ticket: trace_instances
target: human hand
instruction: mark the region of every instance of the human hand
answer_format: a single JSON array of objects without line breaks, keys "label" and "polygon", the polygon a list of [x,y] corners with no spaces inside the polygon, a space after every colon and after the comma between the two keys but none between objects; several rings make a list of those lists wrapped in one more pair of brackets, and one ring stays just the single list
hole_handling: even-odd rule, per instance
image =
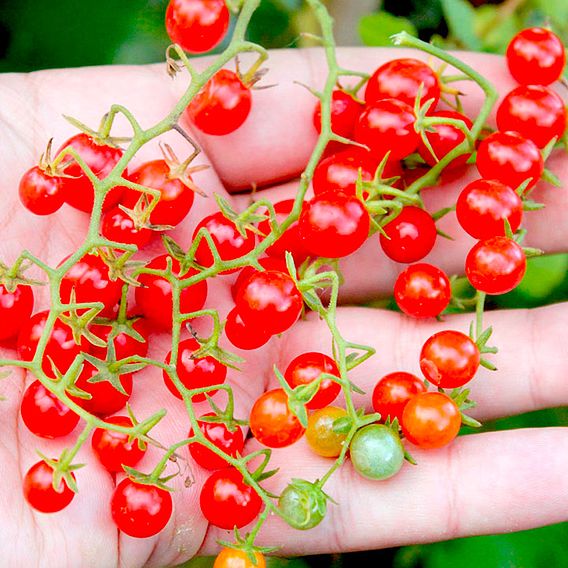
[{"label": "human hand", "polygon": [[[347,462],[325,488],[340,506],[331,506],[325,522],[308,533],[296,532],[274,517],[263,530],[260,543],[281,545],[283,555],[334,552],[430,541],[469,535],[522,529],[565,520],[568,488],[565,476],[568,437],[566,429],[539,429],[476,435],[458,439],[448,448],[426,452],[411,450],[420,466],[406,465],[398,476],[386,482],[368,482],[357,476]],[[17,371],[0,383],[2,438],[0,460],[3,481],[0,499],[7,514],[0,522],[0,534],[7,566],[23,563],[56,566],[160,566],[177,564],[199,552],[214,553],[217,539],[228,535],[207,525],[198,507],[199,490],[206,474],[193,464],[188,465],[195,484],[185,489],[182,476],[173,481],[175,513],[167,528],[155,538],[137,540],[118,533],[111,520],[109,502],[115,481],[96,461],[88,446],[82,449],[77,460],[89,465],[76,472],[80,493],[65,511],[50,516],[33,512],[25,502],[20,488],[23,474],[37,459],[35,449],[56,457],[71,440],[43,441],[29,434],[18,415],[24,386],[32,380]],[[24,247],[53,266],[77,247],[86,233],[87,215],[66,207],[48,218],[31,217],[18,205],[16,188],[20,176],[37,158],[51,135],[59,142],[67,138],[71,128],[59,117],[63,112],[94,125],[113,102],[126,104],[146,127],[167,115],[183,86],[181,77],[172,87],[161,66],[64,70],[0,77],[0,118],[4,135],[0,164],[4,200],[0,211],[3,233],[0,257],[12,261]],[[269,80],[276,88],[255,92],[252,114],[240,130],[222,139],[195,135],[204,150],[201,159],[213,168],[195,175],[195,182],[210,195],[258,185],[264,194],[276,199],[294,195],[296,175],[303,169],[316,140],[311,121],[313,97],[291,81],[321,85],[326,69],[320,50],[272,52]],[[568,307],[561,305],[536,310],[486,314],[501,352],[492,359],[500,370],[493,374],[481,370],[472,384],[472,396],[479,404],[474,416],[482,420],[566,403],[568,392],[564,378],[566,364],[560,356]],[[362,308],[343,308],[338,311],[339,324],[346,338],[376,347],[379,355],[355,370],[350,378],[368,394],[355,397],[357,404],[369,408],[371,390],[379,377],[394,370],[417,370],[419,349],[424,340],[443,324],[410,320],[394,313]],[[245,419],[254,400],[274,384],[273,363],[282,368],[297,354],[311,350],[329,352],[330,342],[326,327],[312,315],[258,351],[244,353],[243,373],[228,372],[236,396],[236,415]],[[143,418],[164,407],[169,415],[151,433],[166,446],[186,436],[189,427],[182,404],[165,389],[159,371],[148,369],[137,374],[131,405],[136,415]],[[344,261],[344,302],[362,301],[389,292],[400,268],[386,259],[373,237],[359,252]],[[567,241],[568,191],[541,185],[534,198],[547,204],[546,210],[527,214],[528,244],[552,252],[562,251]],[[292,477],[320,478],[330,463],[312,454],[303,440],[273,454],[273,463],[282,470],[264,485],[277,494]],[[439,225],[457,239],[451,243],[441,240],[428,259],[451,273],[460,273],[470,243],[450,214]],[[501,58],[463,53],[465,61],[480,70],[504,93],[513,86]],[[339,59],[346,66],[368,71],[393,56],[391,50],[340,50]],[[172,235],[186,247],[199,220],[216,209],[215,200],[198,198],[188,218]],[[458,190],[477,174],[473,171],[466,178],[423,193],[431,212],[455,201]],[[234,278],[226,275],[211,282],[208,304],[225,316],[231,306],[230,286]],[[169,349],[168,337],[157,334],[150,339],[150,356],[161,360]],[[465,113],[474,116],[481,96],[465,84]],[[559,155],[549,165],[562,180],[568,180],[568,159]],[[471,318],[467,315],[446,317],[443,327],[465,330]],[[138,469],[146,471],[159,459],[159,451],[151,447]],[[159,150],[152,143],[138,154],[140,161],[155,157]],[[166,139],[182,155],[184,142],[171,133]],[[235,207],[244,207],[251,195],[234,195]],[[148,250],[151,255],[162,248],[158,241]],[[47,306],[45,296],[38,301],[36,311]],[[7,347],[1,356],[15,354]],[[250,440],[247,451],[257,447]]]}]

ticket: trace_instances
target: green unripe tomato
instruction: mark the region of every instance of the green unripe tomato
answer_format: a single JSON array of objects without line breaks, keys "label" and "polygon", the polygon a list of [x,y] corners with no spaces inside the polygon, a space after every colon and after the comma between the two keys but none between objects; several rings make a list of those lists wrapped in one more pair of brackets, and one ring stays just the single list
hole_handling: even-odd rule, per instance
[{"label": "green unripe tomato", "polygon": [[301,530],[308,530],[318,525],[325,517],[327,505],[326,501],[327,499],[324,493],[312,483],[304,480],[294,479],[286,488],[280,496],[278,506],[286,522],[293,528]]},{"label": "green unripe tomato", "polygon": [[350,456],[354,469],[363,477],[374,480],[383,480],[394,476],[401,468],[404,462],[404,449],[398,434],[389,427],[381,424],[372,424],[364,427],[355,433],[350,445]]}]

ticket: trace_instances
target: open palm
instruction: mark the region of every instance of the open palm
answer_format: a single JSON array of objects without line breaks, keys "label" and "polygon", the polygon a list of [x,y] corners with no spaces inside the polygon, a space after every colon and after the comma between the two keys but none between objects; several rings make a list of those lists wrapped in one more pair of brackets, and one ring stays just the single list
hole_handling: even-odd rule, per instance
[{"label": "open palm", "polygon": [[[566,520],[568,500],[568,430],[558,428],[482,434],[458,439],[450,447],[430,452],[412,451],[420,466],[405,466],[398,477],[378,484],[361,479],[347,463],[331,480],[327,491],[341,505],[332,507],[322,525],[306,534],[287,528],[278,518],[270,519],[262,533],[261,542],[282,546],[283,554],[303,554],[372,548],[521,529]],[[19,401],[30,378],[16,371],[0,384],[0,394],[7,399],[0,404],[0,506],[0,539],[5,565],[80,566],[165,566],[179,563],[200,552],[213,553],[225,532],[207,526],[198,506],[199,489],[206,473],[188,461],[179,463],[184,474],[175,480],[175,515],[165,530],[154,538],[139,540],[119,534],[110,517],[109,501],[115,482],[84,446],[77,461],[89,464],[76,472],[80,493],[65,511],[51,516],[34,512],[24,501],[21,489],[23,473],[37,460],[36,449],[55,458],[73,439],[41,440],[28,433],[19,416]],[[53,266],[76,248],[86,234],[87,216],[66,206],[50,218],[35,218],[18,204],[17,186],[20,175],[35,162],[52,135],[58,145],[74,132],[60,116],[66,113],[94,126],[113,103],[125,104],[146,128],[168,114],[185,85],[182,77],[172,84],[162,66],[62,70],[0,77],[0,181],[2,190],[0,260],[12,262],[25,247]],[[254,108],[245,126],[223,139],[196,135],[204,151],[199,159],[213,168],[195,175],[195,182],[209,195],[260,187],[263,194],[275,199],[291,197],[316,139],[311,120],[314,98],[292,81],[321,86],[326,70],[323,52],[291,50],[271,53],[269,82],[277,86],[254,94]],[[480,403],[473,415],[482,420],[566,403],[568,399],[567,362],[563,353],[568,306],[558,305],[538,310],[487,314],[487,319],[495,328],[494,342],[501,350],[494,360],[499,372],[480,371],[472,386],[472,397]],[[376,347],[378,355],[354,371],[351,379],[368,394],[382,374],[396,370],[417,371],[420,345],[432,332],[442,327],[466,330],[470,316],[451,316],[444,323],[416,322],[392,312],[346,306],[338,311],[339,325],[347,339]],[[245,419],[254,400],[274,382],[271,370],[275,363],[281,368],[302,351],[330,351],[330,334],[312,314],[259,351],[240,353],[247,359],[242,373],[228,372],[236,400],[236,415]],[[385,258],[374,238],[344,263],[344,303],[364,301],[389,292],[400,267]],[[158,370],[150,369],[136,375],[131,407],[139,418],[166,407],[168,414],[152,435],[166,445],[186,437],[189,423],[181,402],[169,395]],[[568,189],[542,185],[534,196],[548,205],[544,211],[527,215],[528,243],[554,253],[565,249],[568,238]],[[274,451],[273,462],[282,471],[265,485],[277,493],[291,477],[319,478],[331,464],[310,452],[303,440],[288,449]],[[472,243],[449,214],[440,225],[457,240],[439,242],[428,259],[452,273],[462,272],[465,255]],[[368,71],[396,55],[390,50],[352,49],[340,51],[341,64]],[[512,87],[501,58],[464,53],[465,60],[489,77],[504,92]],[[197,197],[191,213],[172,235],[186,247],[199,220],[216,209],[215,200]],[[467,181],[462,178],[424,192],[424,200],[432,211],[452,203]],[[207,307],[217,308],[223,317],[230,310],[232,275],[211,282]],[[169,337],[158,334],[151,336],[150,356],[161,360],[169,349]],[[475,116],[482,95],[466,84],[465,113]],[[555,155],[549,165],[561,179],[568,181],[568,158]],[[136,163],[159,156],[156,142],[140,151]],[[172,132],[165,138],[182,156],[187,150],[182,139]],[[152,447],[139,467],[148,472],[160,454]],[[252,197],[248,193],[232,195],[234,206],[243,208]],[[356,403],[369,408],[371,397],[357,394]],[[158,239],[147,254],[161,250]],[[8,345],[0,355],[15,356]],[[44,297],[35,309],[47,308]],[[196,482],[185,488],[185,477]],[[473,167],[467,179],[476,177]]]}]

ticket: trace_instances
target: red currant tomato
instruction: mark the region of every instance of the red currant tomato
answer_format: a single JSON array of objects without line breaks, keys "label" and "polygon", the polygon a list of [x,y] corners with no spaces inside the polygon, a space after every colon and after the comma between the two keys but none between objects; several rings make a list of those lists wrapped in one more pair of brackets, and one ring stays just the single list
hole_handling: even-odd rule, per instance
[{"label": "red currant tomato", "polygon": [[186,110],[187,116],[192,123],[200,130],[206,134],[219,136],[231,133],[238,129],[246,120],[251,110],[252,97],[250,88],[244,84],[239,76],[234,72],[226,69],[222,69],[213,75],[191,102]]},{"label": "red currant tomato", "polygon": [[147,538],[155,535],[162,531],[168,523],[172,514],[173,507],[171,494],[167,490],[151,485],[138,483],[126,477],[117,486],[111,499],[111,512],[113,520],[119,530],[128,535],[137,538]]},{"label": "red currant tomato", "polygon": [[258,552],[254,552],[255,561],[253,564],[245,550],[226,547],[221,550],[215,561],[213,568],[266,568],[266,562],[262,553]]},{"label": "red currant tomato", "polygon": [[407,440],[420,448],[429,449],[439,448],[448,444],[458,435],[461,424],[461,417],[459,409],[453,400],[444,393],[436,392],[425,392],[418,394],[409,400],[403,411],[401,424],[403,433]]},{"label": "red currant tomato", "polygon": [[516,190],[525,180],[532,179],[528,185],[527,190],[533,187],[539,180],[542,175],[544,168],[543,158],[537,146],[531,141],[514,132],[503,132],[497,131],[486,138],[479,145],[476,161],[477,168],[482,177],[488,179],[496,179]]},{"label": "red currant tomato", "polygon": [[203,515],[214,526],[228,530],[235,528],[241,528],[252,522],[260,513],[263,504],[261,499],[253,488],[246,484],[241,473],[233,468],[225,468],[211,474],[203,486],[200,497],[200,504]]},{"label": "red currant tomato", "polygon": [[[297,265],[300,265],[308,256],[305,243],[299,230],[298,222],[294,222],[278,239],[275,243],[266,249],[266,253],[272,257],[276,257],[285,258],[286,252],[291,252]],[[294,199],[288,199],[274,204],[274,208],[278,223],[282,223],[291,213],[294,205]],[[268,219],[259,223],[258,228],[263,235],[270,235],[271,229]]]},{"label": "red currant tomato", "polygon": [[106,311],[111,310],[120,301],[123,283],[120,279],[112,280],[110,276],[109,267],[100,257],[92,254],[87,254],[69,269],[61,281],[60,294],[62,302],[71,303],[72,289],[75,293],[75,301],[78,303],[103,302]]},{"label": "red currant tomato", "polygon": [[[113,343],[115,351],[115,357],[117,361],[134,356],[145,357],[148,351],[150,330],[147,321],[143,318],[137,318],[123,325],[117,324],[116,333],[113,339]],[[113,325],[95,324],[90,327],[91,332],[108,344],[109,337],[113,330]],[[101,347],[90,345],[90,351],[93,356],[106,361],[107,353],[107,347]],[[143,340],[140,341],[138,336]]]},{"label": "red currant tomato", "polygon": [[[99,179],[104,179],[110,172],[122,157],[123,153],[119,148],[99,143],[86,134],[82,133],[74,136],[62,145],[59,152],[71,146],[85,162]],[[64,170],[65,175],[71,177],[62,177],[60,182],[65,202],[75,208],[85,212],[92,212],[94,200],[94,191],[92,183],[83,172],[78,164],[73,160]],[[106,195],[103,205],[103,210],[108,210],[120,200],[123,191],[123,187],[115,187]]]},{"label": "red currant tomato", "polygon": [[361,247],[368,237],[370,226],[370,217],[362,201],[355,196],[337,192],[327,192],[316,196],[305,205],[299,221],[300,230],[308,250],[312,255],[327,258],[340,258],[350,255]]},{"label": "red currant tomato", "polygon": [[467,185],[461,192],[456,205],[456,215],[461,226],[468,234],[477,239],[485,239],[495,236],[505,236],[505,219],[509,222],[512,231],[516,232],[521,223],[523,215],[523,206],[521,198],[511,188],[496,180],[490,180],[478,179]]},{"label": "red currant tomato", "polygon": [[506,54],[506,58],[510,73],[516,81],[522,84],[532,84],[547,85],[559,79],[563,71],[566,59],[564,47],[561,40],[551,30],[535,27],[520,31],[510,42]]},{"label": "red currant tomato", "polygon": [[[266,270],[270,270],[279,271],[288,274],[288,271],[285,259],[276,257],[267,257],[259,259],[260,265]],[[251,276],[257,272],[257,270],[251,266],[247,266],[240,270],[239,274],[231,289],[232,296],[235,301],[238,296],[238,292],[241,287]]]},{"label": "red currant tomato", "polygon": [[[434,152],[434,157],[421,138],[419,145],[418,150],[420,155],[429,166],[433,166],[466,139],[465,135],[460,129],[453,125],[449,124],[438,124],[432,126],[433,132],[426,131],[425,135],[429,142]],[[466,116],[456,111],[438,111],[429,115],[433,118],[446,118],[463,121],[467,128],[471,129],[473,125],[472,121]],[[464,166],[472,153],[467,153],[452,160],[446,167],[452,169]]]},{"label": "red currant tomato", "polygon": [[[23,490],[25,498],[30,505],[36,510],[43,513],[52,513],[60,511],[69,505],[73,499],[75,494],[68,486],[65,479],[61,479],[58,489],[54,488],[53,483],[54,472],[53,468],[44,461],[40,461],[32,466],[27,472],[24,477],[23,484]],[[76,477],[71,472],[72,478]]]},{"label": "red currant tomato", "polygon": [[411,373],[403,372],[393,372],[381,378],[373,390],[372,399],[372,404],[375,411],[381,415],[381,419],[384,423],[388,417],[392,423],[396,417],[400,423],[404,408],[409,401],[418,394],[426,392],[426,388],[423,381]]},{"label": "red currant tomato", "polygon": [[[169,330],[172,326],[172,317],[173,309],[171,284],[163,277],[150,274],[142,274],[137,278],[141,286],[136,288],[135,293],[136,301],[149,323],[163,330]],[[208,290],[206,280],[202,280],[182,290],[180,296],[180,310],[182,314],[190,313],[201,309],[205,303]],[[154,258],[146,267],[155,270],[163,270],[167,268],[168,258],[170,258],[172,272],[180,280],[188,279],[198,272],[190,268],[186,274],[180,276],[180,263],[174,258],[162,255]]]},{"label": "red currant tomato", "polygon": [[440,87],[437,75],[429,66],[421,61],[410,58],[401,58],[389,61],[378,68],[368,81],[365,93],[365,100],[367,104],[372,104],[379,100],[390,98],[397,99],[413,107],[420,89],[422,88],[421,105],[433,98],[432,111],[440,98]]},{"label": "red currant tomato", "polygon": [[368,106],[362,114],[356,127],[355,140],[369,147],[379,159],[388,153],[391,160],[399,160],[407,157],[417,149],[420,141],[420,136],[415,130],[414,125],[416,120],[412,107],[400,100],[387,98],[378,101]]},{"label": "red currant tomato", "polygon": [[[115,473],[124,472],[123,466],[132,467],[136,466],[145,455],[146,449],[141,449],[138,440],[129,441],[128,434],[102,428],[98,428],[93,432],[92,443],[92,449],[103,467],[109,471]],[[133,427],[132,420],[126,416],[115,416],[106,419],[107,423],[119,426],[128,427]]]},{"label": "red currant tomato", "polygon": [[561,138],[566,128],[566,111],[565,104],[558,94],[546,86],[536,85],[521,85],[512,91],[503,99],[497,111],[497,124],[499,129],[503,131],[514,131],[531,140],[540,148],[544,148],[553,137]]},{"label": "red currant tomato", "polygon": [[[319,378],[322,373],[326,373],[339,377],[339,370],[334,360],[328,356],[324,354],[316,352],[308,352],[300,355],[290,362],[285,372],[285,378],[288,384],[293,388],[310,383]],[[313,410],[319,409],[327,406],[333,402],[337,397],[341,390],[340,384],[330,379],[322,379],[318,390],[312,399],[306,404],[306,408]]]},{"label": "red currant tomato", "polygon": [[466,275],[473,287],[488,294],[503,294],[512,290],[521,282],[526,270],[526,257],[522,248],[514,241],[508,238],[499,236],[480,241],[471,249],[466,258]]},{"label": "red currant tomato", "polygon": [[64,201],[61,186],[61,178],[50,175],[39,167],[35,166],[26,172],[21,179],[19,186],[19,196],[22,203],[28,210],[37,215],[48,215],[56,212],[63,205]]},{"label": "red currant tomato", "polygon": [[237,308],[233,308],[228,315],[224,330],[227,338],[235,347],[244,350],[252,350],[257,349],[266,344],[272,335],[261,326],[250,325],[244,322],[237,310]]},{"label": "red currant tomato", "polygon": [[[256,240],[255,235],[252,231],[246,229],[246,237],[240,234],[235,224],[224,216],[221,212],[217,212],[203,219],[196,227],[193,237],[194,240],[200,229],[204,228],[208,230],[219,254],[220,258],[224,261],[228,261],[236,259],[246,255],[251,252],[254,248]],[[205,267],[211,267],[214,263],[214,258],[207,241],[203,238],[196,249],[195,260],[201,265]],[[221,273],[221,274],[227,274],[234,271],[232,269]]]},{"label": "red currant tomato", "polygon": [[291,445],[299,440],[303,435],[305,430],[296,416],[290,409],[288,405],[288,397],[285,391],[279,388],[266,392],[257,399],[252,408],[249,421],[252,434],[261,444],[271,448],[279,448]]},{"label": "red currant tomato", "polygon": [[0,342],[17,336],[24,325],[27,323],[31,316],[34,304],[34,295],[31,287],[26,285],[17,285],[12,292],[8,291],[4,285],[0,283],[0,320],[2,324],[0,327]]},{"label": "red currant tomato", "polygon": [[441,388],[457,388],[463,386],[473,378],[479,367],[480,361],[480,353],[478,347],[472,339],[461,332],[450,330],[444,330],[433,335],[426,341],[421,350],[420,361],[421,370],[428,381]]},{"label": "red currant tomato", "polygon": [[89,382],[89,380],[99,372],[94,366],[89,363],[85,363],[84,368],[75,383],[75,386],[91,395],[90,399],[72,397],[75,402],[85,410],[92,414],[103,417],[113,414],[123,409],[130,398],[133,388],[133,382],[132,375],[128,373],[120,375],[120,382],[126,394],[118,390],[107,380],[99,382]]},{"label": "red currant tomato", "polygon": [[203,53],[211,50],[221,42],[227,33],[230,16],[225,0],[170,0],[166,13],[166,30],[172,42],[179,44],[184,50],[193,53]]},{"label": "red currant tomato", "polygon": [[[81,351],[90,351],[88,346],[81,347],[75,343],[71,328],[59,320],[56,320],[45,348],[42,364],[43,373],[52,378],[56,378],[51,363],[64,375]],[[32,316],[22,328],[19,334],[17,348],[20,359],[24,361],[32,361],[35,355],[37,346],[41,338],[49,313],[48,311],[43,311]]]},{"label": "red currant tomato", "polygon": [[[158,203],[150,215],[150,223],[159,226],[176,226],[187,216],[194,202],[194,191],[179,179],[164,160],[155,160],[143,164],[134,172],[130,176],[131,181],[154,190],[158,190],[161,195]],[[137,192],[128,192],[123,202],[126,207],[133,208],[140,198],[141,194]]]},{"label": "red currant tomato", "polygon": [[[349,139],[352,137],[356,123],[364,107],[362,103],[358,101],[351,95],[341,90],[336,90],[332,92],[331,107],[331,128],[332,132],[338,135]],[[321,132],[321,103],[318,102],[314,111],[313,120],[314,126],[318,132]]]},{"label": "red currant tomato", "polygon": [[74,430],[79,421],[79,416],[62,403],[59,399],[37,380],[28,386],[23,396],[20,408],[22,419],[28,429],[35,435],[44,438],[52,439],[66,436]]},{"label": "red currant tomato", "polygon": [[418,318],[436,317],[444,311],[450,302],[451,296],[450,282],[445,272],[430,264],[420,263],[409,266],[398,276],[394,288],[394,297],[399,308],[407,315]]},{"label": "red currant tomato", "polygon": [[388,257],[397,262],[404,263],[411,263],[423,259],[433,249],[437,236],[436,225],[431,215],[426,211],[420,208],[412,206],[405,206],[398,216],[387,224],[384,228],[386,235],[380,234],[380,243],[383,250]]},{"label": "red currant tomato", "polygon": [[[242,429],[238,426],[231,432],[226,425],[222,423],[207,422],[202,420],[198,420],[199,427],[206,439],[226,454],[235,457],[242,453],[244,446],[244,437]],[[189,450],[192,457],[197,464],[207,469],[212,470],[226,468],[228,465],[226,461],[211,450],[197,442],[189,444]],[[193,430],[190,430],[189,437],[193,436]],[[204,416],[215,416],[212,412]]]},{"label": "red currant tomato", "polygon": [[[356,184],[360,170],[362,181],[372,181],[379,164],[371,153],[359,148],[355,148],[342,151],[323,159],[318,165],[315,170],[312,182],[315,196],[332,190],[350,195],[356,195]],[[385,179],[402,176],[403,171],[399,161],[388,160],[381,178]]]},{"label": "red currant tomato", "polygon": [[237,310],[244,323],[254,327],[258,326],[272,335],[282,333],[291,327],[301,315],[303,304],[302,296],[291,277],[287,274],[277,271],[268,270],[263,272],[258,272],[252,275],[240,288],[236,304]]},{"label": "red currant tomato", "polygon": [[[194,353],[200,348],[200,344],[193,338],[183,340],[179,345],[178,356],[176,367],[178,376],[183,385],[189,390],[193,389],[213,386],[223,384],[226,378],[227,372],[227,367],[213,357],[209,356],[195,358]],[[163,378],[166,385],[170,392],[179,399],[183,399],[181,394],[167,373],[163,370]],[[200,402],[206,400],[205,394],[198,394],[191,398],[195,402]],[[171,359],[171,351],[166,358],[166,363],[169,364]],[[209,391],[207,395],[211,396],[217,391]]]},{"label": "red currant tomato", "polygon": [[106,238],[112,241],[120,243],[136,245],[140,249],[149,243],[153,235],[152,230],[147,228],[137,228],[132,218],[125,212],[117,206],[104,214],[101,226],[101,234]]}]

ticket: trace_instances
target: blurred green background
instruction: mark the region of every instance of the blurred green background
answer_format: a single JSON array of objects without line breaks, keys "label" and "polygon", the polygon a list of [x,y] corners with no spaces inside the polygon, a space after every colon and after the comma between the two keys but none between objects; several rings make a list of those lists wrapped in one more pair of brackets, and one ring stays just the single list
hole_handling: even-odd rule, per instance
[{"label": "blurred green background", "polygon": [[[0,0],[0,72],[27,71],[47,68],[107,64],[160,62],[168,42],[162,22],[167,0],[56,0]],[[568,0],[507,0],[503,2],[479,0],[398,0],[331,0],[327,3],[335,18],[338,43],[344,45],[389,45],[389,36],[402,29],[447,47],[502,53],[511,37],[520,29],[532,25],[550,25],[568,44]],[[270,559],[270,568],[391,566],[398,568],[422,567],[487,568],[568,568],[568,524],[563,524],[521,533],[464,539],[429,545],[370,552],[287,560]],[[268,47],[295,47],[309,45],[313,42],[301,32],[317,32],[313,18],[301,0],[263,0],[249,31],[249,38]],[[491,301],[490,309],[534,307],[568,299],[568,255],[557,255],[552,257],[531,259],[526,277],[515,291]],[[484,426],[485,430],[539,426],[568,425],[567,409],[554,409],[497,421]],[[210,568],[212,559],[199,559],[188,564],[193,568]],[[467,293],[467,283],[459,282],[460,293]]]}]

